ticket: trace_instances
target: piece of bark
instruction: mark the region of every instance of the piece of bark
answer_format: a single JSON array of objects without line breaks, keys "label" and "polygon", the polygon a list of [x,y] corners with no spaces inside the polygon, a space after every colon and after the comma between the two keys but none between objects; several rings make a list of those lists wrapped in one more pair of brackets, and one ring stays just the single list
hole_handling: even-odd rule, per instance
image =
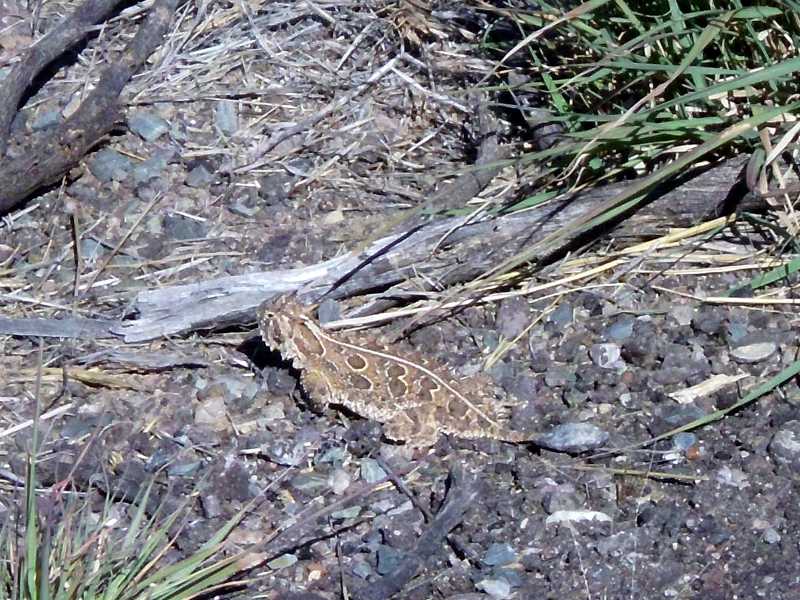
[{"label": "piece of bark", "polygon": [[[449,285],[470,280],[517,252],[521,247],[564,227],[623,189],[625,184],[616,184],[613,189],[603,188],[587,191],[555,208],[550,206],[495,219],[490,219],[456,228],[463,218],[449,218],[427,225],[357,272],[330,295],[338,299],[381,287],[388,287],[420,275]],[[277,294],[299,290],[301,297],[314,298],[373,254],[391,244],[397,235],[374,242],[363,254],[345,254],[325,262],[301,268],[248,274],[140,292],[134,302],[138,317],[119,324],[112,329],[129,342],[138,342],[191,331],[254,322],[256,310],[260,304]],[[725,162],[669,191],[624,220],[614,231],[614,236],[654,237],[665,234],[668,228],[694,225],[731,209],[729,193],[736,187],[745,158],[740,157]],[[755,210],[764,208],[762,200],[741,198],[736,210]],[[442,237],[455,228],[442,243]]]},{"label": "piece of bark", "polygon": [[119,115],[119,96],[124,87],[150,56],[160,45],[169,29],[179,0],[156,0],[136,34],[119,59],[107,67],[102,73],[95,89],[91,91],[72,116],[59,125],[53,133],[46,131],[22,140],[11,140],[25,150],[12,153],[12,146],[0,169],[0,214],[7,212],[38,189],[57,181],[115,126]]}]

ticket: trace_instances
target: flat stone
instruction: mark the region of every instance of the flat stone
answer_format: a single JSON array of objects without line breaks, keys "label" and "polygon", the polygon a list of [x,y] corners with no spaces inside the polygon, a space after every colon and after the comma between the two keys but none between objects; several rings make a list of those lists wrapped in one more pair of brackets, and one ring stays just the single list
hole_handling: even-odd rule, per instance
[{"label": "flat stone", "polygon": [[767,342],[759,342],[737,346],[731,350],[731,356],[740,363],[744,363],[751,364],[761,362],[773,356],[778,351],[778,346],[773,342],[765,341]]},{"label": "flat stone", "polygon": [[164,119],[158,115],[149,111],[138,111],[128,116],[128,125],[131,131],[147,142],[152,142],[156,140],[170,129],[169,123]]}]

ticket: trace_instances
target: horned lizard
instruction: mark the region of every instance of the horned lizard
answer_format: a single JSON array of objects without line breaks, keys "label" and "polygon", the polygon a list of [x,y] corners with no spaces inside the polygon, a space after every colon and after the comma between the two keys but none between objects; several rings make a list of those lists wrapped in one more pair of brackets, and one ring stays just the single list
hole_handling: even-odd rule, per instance
[{"label": "horned lizard", "polygon": [[264,303],[259,312],[259,327],[265,344],[282,355],[301,371],[301,383],[311,401],[321,405],[334,404],[340,405],[363,417],[381,422],[387,438],[405,443],[413,447],[433,446],[441,432],[464,438],[490,438],[511,442],[526,442],[530,437],[507,428],[508,408],[486,390],[492,388],[487,378],[480,376],[456,380],[446,366],[411,350],[400,352],[385,341],[362,333],[352,332],[335,334],[324,331],[311,315],[313,307],[304,306],[292,295],[283,295]]}]

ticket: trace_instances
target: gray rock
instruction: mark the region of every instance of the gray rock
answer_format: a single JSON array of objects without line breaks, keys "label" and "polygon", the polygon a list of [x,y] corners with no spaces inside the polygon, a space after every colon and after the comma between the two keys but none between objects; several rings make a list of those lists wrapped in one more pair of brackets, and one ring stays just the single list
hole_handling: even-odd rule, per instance
[{"label": "gray rock", "polygon": [[331,512],[331,517],[335,519],[339,519],[343,520],[356,518],[360,514],[361,510],[361,506],[354,506],[340,510]]},{"label": "gray rock", "polygon": [[81,258],[89,264],[94,264],[98,258],[104,254],[104,248],[102,244],[96,240],[91,238],[82,238],[80,244]]},{"label": "gray rock", "polygon": [[341,495],[347,490],[351,483],[351,479],[349,473],[342,468],[335,468],[330,474],[328,478],[328,486],[335,495]]},{"label": "gray rock", "polygon": [[373,572],[369,565],[363,560],[360,559],[360,557],[356,556],[353,561],[351,569],[351,572],[358,577],[362,579],[366,579],[373,574]]},{"label": "gray rock", "polygon": [[747,323],[739,321],[730,321],[726,327],[726,332],[729,342],[734,345],[748,335],[748,328]]},{"label": "gray rock", "polygon": [[169,123],[164,119],[156,114],[148,111],[137,111],[129,116],[128,121],[128,125],[131,131],[147,142],[153,142],[170,129]]},{"label": "gray rock", "polygon": [[723,311],[717,307],[707,307],[698,311],[692,319],[692,325],[695,330],[710,335],[716,335],[722,331],[723,321]]},{"label": "gray rock", "polygon": [[89,169],[98,180],[105,182],[125,180],[133,166],[132,161],[127,157],[113,150],[107,148],[99,151],[89,160],[88,165]]},{"label": "gray rock", "polygon": [[319,465],[325,464],[342,465],[348,457],[348,454],[344,446],[337,446],[339,447],[334,447],[327,450],[315,459],[315,463]]},{"label": "gray rock", "polygon": [[189,461],[180,461],[173,463],[167,467],[167,472],[170,476],[181,477],[188,477],[196,474],[202,465],[202,461],[198,460],[193,460]]},{"label": "gray rock", "polygon": [[694,310],[693,306],[686,304],[681,304],[675,305],[670,309],[670,316],[676,321],[679,326],[687,326],[691,324],[694,316]]},{"label": "gray rock", "polygon": [[565,423],[555,427],[547,433],[536,438],[535,443],[542,447],[556,452],[577,453],[588,451],[600,447],[608,441],[610,435],[593,424],[587,423]]},{"label": "gray rock", "polygon": [[539,373],[545,372],[551,364],[551,358],[545,344],[533,343],[533,337],[529,342],[530,362],[530,366],[533,371]]}]

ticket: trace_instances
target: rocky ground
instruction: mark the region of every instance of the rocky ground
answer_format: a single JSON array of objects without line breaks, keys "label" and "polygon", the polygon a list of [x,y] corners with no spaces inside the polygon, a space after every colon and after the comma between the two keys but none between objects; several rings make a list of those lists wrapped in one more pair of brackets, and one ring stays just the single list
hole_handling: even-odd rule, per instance
[{"label": "rocky ground", "polygon": [[[97,501],[111,491],[120,501],[123,528],[129,499],[155,474],[160,500],[168,505],[195,493],[175,555],[190,553],[253,498],[258,504],[230,537],[231,550],[254,546],[252,582],[238,597],[257,598],[368,598],[374,582],[391,580],[409,557],[425,555],[424,543],[448,497],[468,504],[452,532],[442,535],[421,570],[397,598],[795,598],[800,596],[798,470],[800,466],[800,389],[796,378],[723,419],[644,448],[629,447],[729,406],[798,360],[795,306],[703,302],[729,292],[775,261],[753,253],[756,241],[731,234],[668,254],[655,252],[623,272],[464,310],[449,320],[417,330],[403,343],[438,357],[459,375],[476,372],[504,341],[518,340],[488,369],[500,397],[516,399],[514,423],[542,431],[564,423],[591,423],[608,436],[577,456],[524,445],[443,438],[428,452],[412,452],[381,437],[380,425],[331,408],[316,413],[304,402],[294,370],[264,348],[249,326],[134,345],[86,334],[69,339],[0,335],[0,404],[4,518],[12,518],[31,428],[13,428],[31,417],[40,348],[46,421],[39,477],[44,488],[69,479],[69,490]],[[133,85],[123,126],[59,187],[32,200],[0,225],[0,311],[7,318],[77,316],[108,319],[136,318],[128,309],[138,291],[232,274],[310,265],[350,249],[389,219],[403,214],[470,160],[475,147],[474,116],[464,91],[492,69],[473,49],[481,20],[451,4],[421,23],[383,3],[271,3],[248,17],[237,5],[185,10],[166,50]],[[124,18],[91,42],[88,48],[38,95],[14,127],[44,131],[84,89],[86,72],[114,46]],[[500,203],[522,186],[511,167],[484,194]],[[566,274],[556,269],[530,284],[556,282]],[[285,137],[286,128],[306,122],[300,133]]]}]

